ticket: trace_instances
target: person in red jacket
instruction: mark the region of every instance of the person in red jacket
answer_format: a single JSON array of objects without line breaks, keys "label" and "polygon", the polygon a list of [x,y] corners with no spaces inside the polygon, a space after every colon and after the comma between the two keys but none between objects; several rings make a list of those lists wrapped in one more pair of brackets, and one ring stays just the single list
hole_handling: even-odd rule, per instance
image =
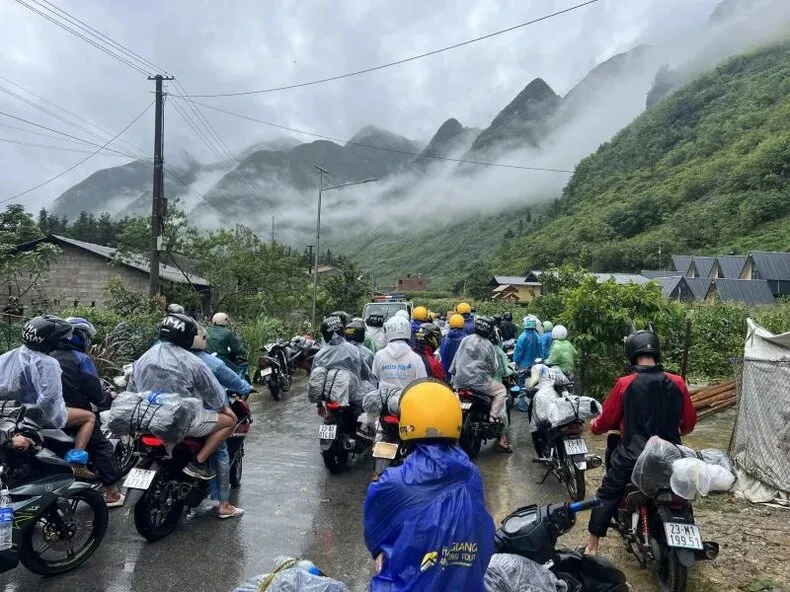
[{"label": "person in red jacket", "polygon": [[415,333],[415,341],[414,350],[421,358],[425,366],[428,377],[442,381],[446,381],[446,375],[444,369],[440,360],[436,357],[435,352],[439,347],[442,339],[441,330],[434,323],[422,323]]},{"label": "person in red jacket", "polygon": [[620,441],[612,452],[606,472],[597,494],[602,503],[592,511],[588,529],[589,538],[586,550],[587,555],[597,555],[600,536],[604,536],[630,481],[634,465],[650,437],[657,436],[675,444],[681,444],[681,436],[690,433],[696,425],[696,412],[688,390],[683,379],[679,376],[665,372],[660,365],[661,357],[660,341],[654,331],[642,331],[633,332],[625,341],[625,354],[634,371],[629,375],[619,378],[604,403],[601,414],[590,423],[592,434],[600,435],[612,430],[620,430]]}]

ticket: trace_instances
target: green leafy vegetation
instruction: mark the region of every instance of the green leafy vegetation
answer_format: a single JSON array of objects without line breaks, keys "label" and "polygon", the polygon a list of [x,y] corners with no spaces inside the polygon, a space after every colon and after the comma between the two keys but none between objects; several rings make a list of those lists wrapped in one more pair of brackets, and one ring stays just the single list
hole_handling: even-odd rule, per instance
[{"label": "green leafy vegetation", "polygon": [[790,248],[790,41],[732,58],[654,106],[580,163],[553,210],[554,218],[541,228],[503,246],[494,256],[493,267],[502,273],[544,268],[553,263],[578,260],[598,271],[632,271],[659,265],[659,246],[664,253],[715,253],[745,252],[752,248],[786,250]]}]

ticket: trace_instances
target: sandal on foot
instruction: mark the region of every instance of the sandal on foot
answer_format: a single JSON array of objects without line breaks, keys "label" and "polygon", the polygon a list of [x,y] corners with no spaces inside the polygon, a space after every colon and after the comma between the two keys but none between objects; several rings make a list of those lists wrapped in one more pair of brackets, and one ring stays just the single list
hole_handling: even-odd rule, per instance
[{"label": "sandal on foot", "polygon": [[513,447],[509,445],[507,446],[501,445],[503,444],[498,444],[497,447],[498,452],[505,453],[512,453],[514,452]]},{"label": "sandal on foot", "polygon": [[218,513],[218,515],[219,519],[223,520],[237,517],[241,517],[245,512],[245,510],[240,508],[235,508],[234,512],[229,514],[222,514]]}]

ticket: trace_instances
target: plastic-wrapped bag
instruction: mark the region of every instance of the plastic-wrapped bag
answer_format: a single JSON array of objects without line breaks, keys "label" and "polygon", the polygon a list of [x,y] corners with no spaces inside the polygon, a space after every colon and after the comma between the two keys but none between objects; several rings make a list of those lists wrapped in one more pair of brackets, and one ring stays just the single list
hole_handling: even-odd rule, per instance
[{"label": "plastic-wrapped bag", "polygon": [[313,369],[308,380],[308,398],[311,403],[318,403],[324,401],[330,401],[338,403],[342,406],[349,406],[352,401],[361,403],[360,390],[360,381],[358,377],[345,369],[329,369],[325,367],[318,367]]},{"label": "plastic-wrapped bag", "polygon": [[54,428],[62,428],[66,425],[67,413],[63,397],[60,364],[52,357],[40,352],[22,346],[0,356],[0,400],[12,400],[29,405],[35,405],[41,409],[43,427]]},{"label": "plastic-wrapped bag", "polygon": [[602,409],[600,403],[594,398],[586,396],[582,396],[570,395],[569,397],[576,407],[578,411],[578,415],[580,419],[591,419],[596,417],[600,414]]},{"label": "plastic-wrapped bag", "polygon": [[275,560],[275,567],[271,573],[259,575],[252,578],[233,590],[233,592],[349,592],[348,588],[340,581],[313,573],[305,569],[301,564],[306,563],[313,565],[308,562],[301,562],[297,565],[293,565],[296,561],[286,558]]},{"label": "plastic-wrapped bag", "polygon": [[399,403],[401,390],[393,388],[383,388],[369,392],[364,396],[362,406],[363,410],[370,415],[378,417],[385,407],[390,415],[399,415]]},{"label": "plastic-wrapped bag", "polygon": [[657,436],[652,436],[648,441],[644,449],[637,459],[632,474],[632,481],[647,497],[654,497],[660,489],[669,489],[673,470],[672,465],[675,461],[683,458],[696,457],[695,451],[687,447],[676,445],[664,440]]},{"label": "plastic-wrapped bag", "polygon": [[548,568],[526,558],[513,554],[494,554],[491,558],[484,579],[485,588],[486,592],[566,592],[568,588],[566,583],[559,580]]},{"label": "plastic-wrapped bag", "polygon": [[[697,494],[705,496],[712,491],[729,491],[733,486],[736,480],[736,475],[721,464],[709,463],[700,458],[683,458],[672,463],[672,475],[670,479],[670,485],[673,493],[686,499],[693,500]],[[728,458],[723,452],[711,449],[705,452],[721,453],[724,458]],[[717,459],[724,463],[724,459],[717,455]]]},{"label": "plastic-wrapped bag", "polygon": [[450,369],[453,379],[453,384],[456,388],[473,390],[487,395],[491,395],[491,378],[499,365],[495,346],[488,340],[476,334],[472,334],[463,339],[454,358]]},{"label": "plastic-wrapped bag", "polygon": [[116,397],[110,409],[102,413],[102,420],[114,435],[119,436],[140,433],[149,433],[158,437],[171,444],[176,444],[184,439],[198,414],[202,412],[203,406],[202,401],[192,398],[187,398],[175,393],[164,393],[152,392],[139,393],[123,392]]},{"label": "plastic-wrapped bag", "polygon": [[557,427],[565,425],[579,418],[576,406],[573,401],[566,397],[556,397],[549,410],[547,418],[552,427]]}]

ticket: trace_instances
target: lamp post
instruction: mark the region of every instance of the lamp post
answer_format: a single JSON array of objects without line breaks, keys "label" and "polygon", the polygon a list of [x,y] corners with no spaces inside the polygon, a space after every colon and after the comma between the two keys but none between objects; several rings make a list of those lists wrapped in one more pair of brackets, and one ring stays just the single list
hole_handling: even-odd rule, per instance
[{"label": "lamp post", "polygon": [[316,326],[317,302],[318,267],[320,248],[320,236],[321,214],[322,198],[323,192],[336,189],[373,182],[379,179],[373,178],[328,186],[324,187],[324,176],[330,174],[327,170],[317,165],[314,165],[319,171],[318,202],[317,212],[316,235],[313,286],[312,309],[312,327],[314,331]]},{"label": "lamp post", "polygon": [[372,278],[373,288],[374,294],[377,290],[377,259],[376,252],[377,246],[390,244],[402,242],[403,239],[397,239],[378,243],[374,241],[373,246],[373,269]]}]

